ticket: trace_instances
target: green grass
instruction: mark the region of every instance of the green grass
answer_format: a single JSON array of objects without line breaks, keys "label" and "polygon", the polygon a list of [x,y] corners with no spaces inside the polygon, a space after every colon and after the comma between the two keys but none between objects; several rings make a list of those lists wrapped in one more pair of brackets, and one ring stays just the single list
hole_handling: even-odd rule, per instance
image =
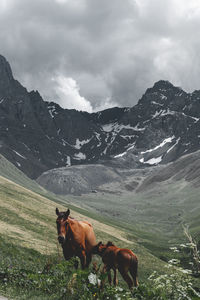
[{"label": "green grass", "polygon": [[151,249],[152,241],[155,245],[154,249],[165,246],[166,250],[171,246],[181,243],[185,241],[185,237],[183,233],[183,225],[187,224],[190,230],[195,236],[200,237],[200,206],[199,197],[200,189],[194,188],[187,184],[184,188],[179,188],[184,184],[181,182],[176,182],[172,183],[166,183],[144,193],[127,193],[120,195],[113,195],[102,193],[84,195],[77,197],[73,196],[71,202],[92,213],[101,215],[101,218],[106,217],[106,220],[123,228],[137,239],[137,241],[142,243],[146,246],[149,245],[149,249]]},{"label": "green grass", "polygon": [[[67,208],[43,196],[9,181],[3,177],[0,177],[0,203],[1,207],[0,224],[0,232],[1,236],[0,245],[0,264],[5,261],[12,265],[34,269],[40,266],[44,266],[46,261],[55,257],[62,256],[61,248],[57,248],[57,237],[55,219],[56,221],[55,208],[57,205],[62,211]],[[82,209],[73,207],[77,210],[71,210],[71,215],[79,219],[87,219],[94,225],[94,229],[97,237],[97,241],[103,240],[105,242],[110,240],[120,247],[132,249],[138,256],[139,260],[139,279],[144,282],[154,269],[162,273],[165,263],[160,260],[149,252],[143,246],[138,244],[137,241],[131,233],[131,229],[128,231],[115,222],[112,224],[108,219],[103,223],[104,217],[93,219],[97,214],[89,213]],[[18,292],[23,300],[21,288],[12,288],[12,286],[1,285],[1,290],[3,294],[7,294],[15,298]],[[23,293],[28,297],[31,292],[27,290]],[[39,299],[45,299],[42,294]]]},{"label": "green grass", "polygon": [[[56,221],[55,209],[57,205],[61,211],[69,207],[73,216],[79,219],[86,219],[93,224],[98,241],[106,242],[110,240],[120,247],[132,249],[137,255],[139,259],[139,282],[146,282],[149,275],[155,270],[160,274],[172,272],[165,268],[165,262],[174,257],[174,253],[168,250],[170,246],[177,245],[186,240],[183,234],[182,224],[188,224],[191,233],[198,241],[200,229],[200,206],[198,198],[199,190],[188,186],[180,190],[177,183],[171,184],[170,188],[164,185],[155,190],[141,194],[129,193],[125,195],[91,194],[78,197],[71,196],[65,197],[59,197],[46,191],[33,181],[28,178],[10,163],[1,158],[0,163],[0,185],[0,203],[1,207],[0,222],[0,265],[4,262],[36,271],[45,265],[49,260],[53,261],[62,258],[62,251],[57,245]],[[13,285],[0,284],[0,293],[8,295],[14,299],[51,299],[43,292],[26,289]],[[119,283],[124,285],[123,280]],[[181,216],[177,217],[180,212]]]},{"label": "green grass", "polygon": [[44,189],[40,186],[33,180],[32,180],[25,175],[25,174],[16,167],[4,157],[0,154],[0,176],[2,176],[24,187],[26,187],[37,192],[43,192],[44,194]]}]

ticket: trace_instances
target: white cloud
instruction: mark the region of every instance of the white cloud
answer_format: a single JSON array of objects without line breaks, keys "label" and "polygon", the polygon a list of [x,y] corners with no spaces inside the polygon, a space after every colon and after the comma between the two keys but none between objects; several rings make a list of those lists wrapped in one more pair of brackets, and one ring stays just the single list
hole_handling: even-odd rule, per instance
[{"label": "white cloud", "polygon": [[97,111],[95,112],[99,111],[114,107],[119,106],[119,104],[113,101],[112,101],[110,97],[107,97],[107,98],[101,101],[99,106],[95,107],[94,111]]},{"label": "white cloud", "polygon": [[3,13],[9,8],[10,4],[11,1],[7,0],[1,0],[0,3],[0,13]]},{"label": "white cloud", "polygon": [[68,2],[68,0],[56,0],[54,1],[60,4],[64,4]]},{"label": "white cloud", "polygon": [[52,79],[56,84],[55,84],[54,88],[57,95],[59,99],[58,102],[63,108],[71,109],[75,109],[85,111],[92,112],[92,107],[89,101],[80,95],[79,91],[79,87],[77,83],[73,78],[60,75],[58,75],[58,76]]},{"label": "white cloud", "polygon": [[[161,79],[166,79],[188,91],[192,91],[200,88],[199,80],[200,74],[200,40],[197,32],[200,25],[200,0],[105,0],[36,0],[32,1],[22,0],[0,0],[0,38],[1,52],[11,64],[16,79],[26,86],[28,90],[37,89],[41,93],[45,100],[55,99],[60,93],[65,100],[64,92],[57,89],[62,84],[50,79],[60,73],[66,78],[73,78],[76,88],[68,81],[75,99],[74,103],[85,103],[84,107],[77,108],[91,110],[91,105],[95,111],[100,107],[107,108],[114,102],[121,106],[131,106],[135,104],[148,87],[152,86],[155,82]],[[62,105],[68,105],[66,101]]]}]

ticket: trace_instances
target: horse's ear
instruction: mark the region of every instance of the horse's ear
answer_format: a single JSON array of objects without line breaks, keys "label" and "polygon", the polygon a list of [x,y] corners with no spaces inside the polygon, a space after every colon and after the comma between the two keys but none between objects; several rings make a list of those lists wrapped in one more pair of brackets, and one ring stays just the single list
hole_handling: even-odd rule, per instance
[{"label": "horse's ear", "polygon": [[64,219],[66,220],[70,214],[70,209],[68,209],[64,214]]},{"label": "horse's ear", "polygon": [[108,241],[106,245],[107,247],[112,246],[114,246],[114,244],[110,241]]},{"label": "horse's ear", "polygon": [[56,208],[56,215],[59,215],[59,210],[60,209]]}]

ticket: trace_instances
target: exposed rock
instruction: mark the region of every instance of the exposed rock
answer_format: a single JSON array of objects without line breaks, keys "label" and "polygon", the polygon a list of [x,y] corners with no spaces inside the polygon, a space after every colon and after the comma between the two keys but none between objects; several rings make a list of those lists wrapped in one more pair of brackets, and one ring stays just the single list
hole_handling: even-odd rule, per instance
[{"label": "exposed rock", "polygon": [[83,165],[81,166],[74,166],[62,168],[54,169],[43,173],[37,180],[37,182],[48,190],[57,194],[70,194],[79,195],[83,193],[93,192],[93,193],[98,191],[94,190],[105,183],[116,182],[120,182],[123,177],[118,174],[114,169],[100,165]]},{"label": "exposed rock", "polygon": [[64,109],[52,102],[45,102],[37,91],[28,92],[18,81],[13,78],[12,71],[9,64],[4,57],[0,55],[0,153],[13,163],[21,170],[31,178],[36,178],[43,172],[50,169],[80,164],[87,164],[101,162],[108,166],[126,168],[138,168],[167,163],[175,160],[183,155],[194,152],[200,149],[200,91],[195,91],[191,94],[184,92],[181,88],[173,86],[169,81],[159,81],[149,88],[136,105],[131,108],[120,108],[116,107],[99,112],[90,114],[86,112]]},{"label": "exposed rock", "polygon": [[178,159],[174,162],[170,163],[156,171],[152,174],[147,176],[137,190],[139,192],[147,190],[153,187],[157,184],[171,180],[172,182],[183,180],[188,183],[189,183],[194,187],[199,187],[200,185],[200,151],[197,151],[197,152],[186,155]]}]

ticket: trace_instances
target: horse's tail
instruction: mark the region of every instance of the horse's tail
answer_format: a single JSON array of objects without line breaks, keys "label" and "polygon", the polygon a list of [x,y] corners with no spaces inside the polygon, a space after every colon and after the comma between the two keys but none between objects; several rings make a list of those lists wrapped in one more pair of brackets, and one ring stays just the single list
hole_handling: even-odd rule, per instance
[{"label": "horse's tail", "polygon": [[134,282],[135,287],[139,286],[138,285],[138,278],[137,280],[138,274],[138,259],[136,255],[134,253],[131,257],[131,261],[130,272]]}]

